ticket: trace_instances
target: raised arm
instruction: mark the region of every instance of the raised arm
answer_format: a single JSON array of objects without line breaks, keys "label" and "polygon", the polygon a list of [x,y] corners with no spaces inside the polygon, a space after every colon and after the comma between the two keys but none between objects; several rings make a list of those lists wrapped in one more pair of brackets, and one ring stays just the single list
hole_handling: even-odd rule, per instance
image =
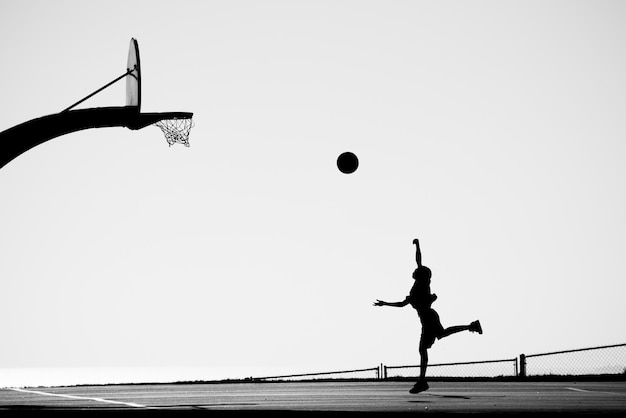
[{"label": "raised arm", "polygon": [[414,245],[416,245],[416,260],[417,266],[419,269],[422,265],[421,253],[418,239],[414,239],[413,242]]}]

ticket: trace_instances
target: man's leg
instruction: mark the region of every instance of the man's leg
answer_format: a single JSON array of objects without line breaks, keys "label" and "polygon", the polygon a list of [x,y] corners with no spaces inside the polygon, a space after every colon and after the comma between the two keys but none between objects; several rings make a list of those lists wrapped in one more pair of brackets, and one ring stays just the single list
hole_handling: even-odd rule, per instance
[{"label": "man's leg", "polygon": [[426,372],[428,364],[428,353],[424,339],[423,335],[420,342],[420,346],[419,350],[420,354],[420,376],[418,381],[410,391],[410,393],[419,393],[428,389],[429,387],[426,381]]},{"label": "man's leg", "polygon": [[439,338],[443,338],[458,332],[465,331],[477,332],[482,335],[482,328],[479,321],[475,321],[470,324],[462,326],[455,326],[449,327],[443,330]]},{"label": "man's leg", "polygon": [[456,333],[464,331],[469,331],[471,326],[467,325],[463,325],[465,326],[452,326],[445,329],[444,329],[439,338],[443,338],[453,334]]},{"label": "man's leg", "polygon": [[423,348],[420,348],[420,375],[419,379],[423,381],[425,381],[426,372],[428,364],[428,353],[427,349]]}]

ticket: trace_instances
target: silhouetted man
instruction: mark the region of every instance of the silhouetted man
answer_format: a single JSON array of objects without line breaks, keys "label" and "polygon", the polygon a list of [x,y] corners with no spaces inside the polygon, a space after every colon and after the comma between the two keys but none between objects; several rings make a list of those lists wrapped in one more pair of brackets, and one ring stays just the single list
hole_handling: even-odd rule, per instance
[{"label": "silhouetted man", "polygon": [[429,268],[422,265],[419,242],[416,238],[413,242],[416,246],[416,256],[417,268],[413,273],[414,284],[411,289],[409,295],[401,302],[387,302],[380,300],[376,300],[374,306],[382,306],[403,307],[409,304],[416,310],[420,318],[422,326],[422,330],[419,347],[420,359],[420,377],[409,393],[418,393],[428,389],[428,385],[425,378],[428,361],[428,350],[434,343],[435,339],[440,339],[461,331],[468,331],[482,333],[481,325],[479,321],[475,321],[468,325],[447,327],[445,330],[440,321],[438,313],[430,306],[437,298],[436,294],[431,294],[430,287],[430,283],[432,274]]}]

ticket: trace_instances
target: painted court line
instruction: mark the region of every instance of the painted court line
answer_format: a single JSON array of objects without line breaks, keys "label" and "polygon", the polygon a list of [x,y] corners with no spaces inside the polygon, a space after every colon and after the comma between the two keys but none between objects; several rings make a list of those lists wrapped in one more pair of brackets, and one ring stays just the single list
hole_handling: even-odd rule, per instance
[{"label": "painted court line", "polygon": [[81,396],[51,393],[39,391],[29,390],[18,388],[7,388],[7,389],[20,392],[51,396],[61,397],[65,398],[81,400],[89,400],[99,402],[112,404],[116,404],[128,406],[136,408],[144,408],[149,409],[150,407],[143,405],[135,403],[111,400],[100,398],[85,397]]},{"label": "painted court line", "polygon": [[577,388],[570,387],[566,387],[565,389],[578,392],[587,393],[605,394],[618,395],[622,395],[619,393],[606,391],[588,390],[581,389]]}]

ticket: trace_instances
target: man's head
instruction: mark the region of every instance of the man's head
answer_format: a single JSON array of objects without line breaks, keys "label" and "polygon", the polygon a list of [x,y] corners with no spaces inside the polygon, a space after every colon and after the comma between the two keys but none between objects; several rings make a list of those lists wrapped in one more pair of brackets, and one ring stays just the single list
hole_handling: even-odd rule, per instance
[{"label": "man's head", "polygon": [[432,275],[431,271],[428,267],[424,266],[422,266],[418,268],[413,272],[413,276],[414,280],[419,280],[428,281],[430,280]]}]

